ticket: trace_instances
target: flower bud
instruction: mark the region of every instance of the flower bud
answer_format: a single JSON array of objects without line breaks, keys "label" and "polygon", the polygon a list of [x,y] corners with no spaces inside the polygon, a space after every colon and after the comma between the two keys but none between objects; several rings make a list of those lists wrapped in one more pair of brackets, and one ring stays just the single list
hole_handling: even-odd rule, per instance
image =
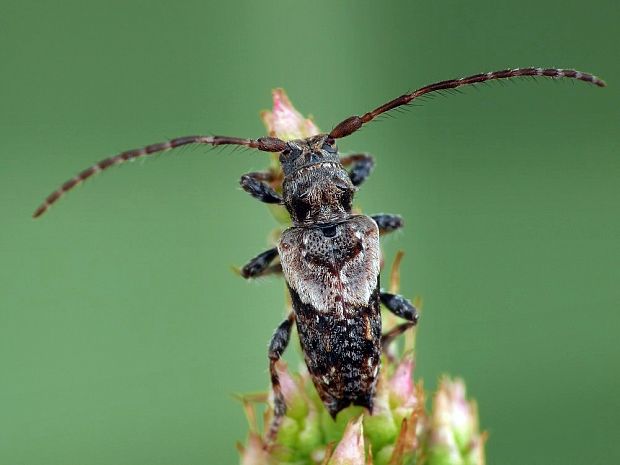
[{"label": "flower bud", "polygon": [[293,106],[284,90],[280,88],[272,90],[273,103],[273,107],[272,111],[262,111],[261,116],[270,136],[279,138],[285,141],[296,139],[301,139],[316,135],[320,132],[318,128],[310,118],[304,118]]},{"label": "flower bud", "polygon": [[433,400],[433,411],[430,421],[429,452],[430,463],[439,465],[444,464],[456,465],[460,464],[469,465],[484,465],[484,452],[483,448],[484,438],[478,431],[478,417],[476,404],[472,401],[467,401],[464,382],[460,379],[452,380],[445,378],[440,381],[440,386]]}]

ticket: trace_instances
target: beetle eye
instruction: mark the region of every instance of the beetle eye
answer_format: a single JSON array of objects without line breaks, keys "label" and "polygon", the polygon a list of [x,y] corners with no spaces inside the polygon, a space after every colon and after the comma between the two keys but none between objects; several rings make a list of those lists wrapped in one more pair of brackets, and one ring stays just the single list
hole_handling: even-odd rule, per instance
[{"label": "beetle eye", "polygon": [[352,205],[353,191],[349,189],[347,189],[341,193],[340,198],[339,200],[341,205],[346,212],[350,212]]},{"label": "beetle eye", "polygon": [[290,155],[290,149],[287,148],[280,153],[279,158],[280,163],[285,163],[288,159]]},{"label": "beetle eye", "polygon": [[339,189],[341,191],[346,191],[351,189],[351,188],[350,184],[346,182],[342,179],[338,177],[337,177],[332,180],[335,187]]},{"label": "beetle eye", "polygon": [[310,204],[301,198],[296,196],[292,201],[292,207],[294,211],[297,220],[303,220],[307,218],[310,212]]},{"label": "beetle eye", "polygon": [[301,150],[297,147],[293,145],[287,145],[287,148],[281,152],[281,156],[282,155],[288,158],[294,158],[298,157],[301,153]]}]

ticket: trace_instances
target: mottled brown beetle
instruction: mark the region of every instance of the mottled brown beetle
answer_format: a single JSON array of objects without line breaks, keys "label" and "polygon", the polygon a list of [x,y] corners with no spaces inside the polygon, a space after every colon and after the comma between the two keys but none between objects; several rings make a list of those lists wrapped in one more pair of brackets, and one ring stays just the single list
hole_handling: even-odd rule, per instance
[{"label": "mottled brown beetle", "polygon": [[[332,417],[351,404],[362,406],[372,412],[382,350],[392,339],[417,323],[418,316],[415,308],[402,296],[381,292],[379,284],[380,263],[379,232],[389,232],[403,226],[398,215],[365,216],[351,213],[352,200],[357,187],[367,178],[374,165],[371,155],[360,154],[339,158],[335,140],[351,134],[380,115],[426,94],[494,80],[528,76],[574,79],[604,87],[605,83],[593,75],[573,70],[546,68],[518,68],[480,74],[436,83],[398,97],[361,116],[351,116],[338,124],[328,133],[286,142],[275,137],[252,139],[216,136],[188,136],[128,151],[101,161],[72,178],[51,194],[35,212],[33,217],[39,217],[66,192],[98,172],[130,160],[189,144],[240,145],[268,152],[278,152],[283,174],[282,195],[273,186],[275,181],[271,173],[250,173],[241,177],[241,186],[252,196],[265,203],[284,204],[294,224],[283,232],[277,247],[262,253],[249,262],[241,271],[246,278],[282,271],[289,289],[294,310],[274,333],[269,348],[270,369],[275,409],[274,420],[267,435],[269,443],[274,440],[286,408],[275,365],[288,344],[293,322],[296,323],[306,363],[319,395]],[[380,303],[406,321],[382,336]],[[282,265],[271,265],[278,256]]]}]

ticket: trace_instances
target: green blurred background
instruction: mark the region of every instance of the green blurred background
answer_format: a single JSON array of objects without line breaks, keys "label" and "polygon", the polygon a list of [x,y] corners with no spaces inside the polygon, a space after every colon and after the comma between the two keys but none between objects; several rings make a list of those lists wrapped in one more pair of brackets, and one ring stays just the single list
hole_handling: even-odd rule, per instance
[{"label": "green blurred background", "polygon": [[514,66],[575,67],[604,77],[610,86],[603,90],[577,82],[525,81],[465,90],[463,95],[435,99],[394,119],[372,125],[340,143],[341,150],[375,153],[378,167],[357,198],[365,212],[399,212],[407,219],[407,230],[384,240],[387,260],[404,248],[403,293],[425,299],[416,374],[432,389],[443,372],[465,377],[470,393],[479,401],[482,427],[490,432],[489,464],[555,464],[616,463],[620,460],[619,287],[620,247],[618,129],[619,118],[618,5],[615,1],[424,2],[206,2],[75,1],[45,2],[2,0],[0,18],[1,105],[0,208],[0,465],[236,464],[235,441],[245,438],[245,419],[232,394],[267,388],[266,343],[284,313],[282,281],[272,278],[248,284],[229,271],[268,246],[268,234],[275,224],[267,209],[237,187],[240,174],[266,166],[267,154],[192,149],[112,170],[71,193],[38,222],[29,215],[48,193],[78,171],[113,153],[176,136],[205,133],[255,137],[265,133],[257,112],[270,106],[270,89],[282,85],[302,112],[312,114],[324,130],[349,115],[363,112],[403,92],[434,81]]}]

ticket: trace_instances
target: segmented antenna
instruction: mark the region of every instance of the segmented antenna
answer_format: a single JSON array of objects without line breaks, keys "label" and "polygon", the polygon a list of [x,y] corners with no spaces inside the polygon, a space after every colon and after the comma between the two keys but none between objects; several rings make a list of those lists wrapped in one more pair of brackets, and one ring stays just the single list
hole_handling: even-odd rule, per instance
[{"label": "segmented antenna", "polygon": [[368,123],[381,114],[403,105],[407,105],[413,100],[425,94],[448,89],[454,89],[459,87],[493,80],[508,79],[525,76],[575,79],[593,84],[599,87],[605,87],[606,83],[594,75],[570,69],[544,68],[537,68],[529,67],[503,70],[473,75],[466,77],[438,82],[421,88],[410,93],[404,94],[392,100],[361,116],[352,116],[342,121],[333,128],[329,135],[335,139],[346,137],[361,128],[363,124]]},{"label": "segmented antenna", "polygon": [[267,152],[279,152],[285,149],[287,143],[275,137],[264,137],[256,139],[246,139],[222,136],[186,136],[169,140],[165,142],[152,144],[141,148],[127,151],[105,159],[88,168],[66,182],[48,196],[42,204],[34,212],[33,217],[38,218],[43,214],[66,193],[92,176],[113,166],[156,153],[167,151],[185,145],[193,144],[224,145],[241,145]]}]

